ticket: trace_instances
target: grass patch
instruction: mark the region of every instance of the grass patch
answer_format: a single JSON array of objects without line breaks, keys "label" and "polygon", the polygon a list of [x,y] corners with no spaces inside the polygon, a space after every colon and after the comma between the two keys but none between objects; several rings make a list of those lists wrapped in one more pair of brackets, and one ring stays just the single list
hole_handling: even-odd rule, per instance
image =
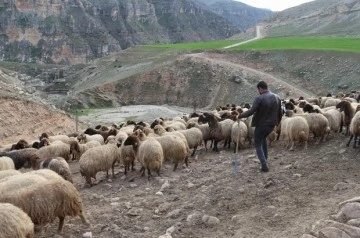
[{"label": "grass patch", "polygon": [[130,121],[136,121],[137,117],[135,116],[127,116],[129,117],[125,117],[125,122]]},{"label": "grass patch", "polygon": [[339,51],[360,52],[360,42],[359,38],[323,37],[284,37],[280,38],[265,38],[232,48],[231,50],[287,50],[291,49],[306,50],[320,50],[335,51]]},{"label": "grass patch", "polygon": [[198,42],[183,43],[169,44],[165,44],[149,45],[145,45],[142,47],[149,48],[157,48],[172,49],[191,50],[211,49],[216,49],[221,48],[237,43],[241,42],[243,40],[220,40],[222,41],[218,41]]},{"label": "grass patch", "polygon": [[76,115],[81,116],[87,116],[93,111],[97,109],[87,108],[83,108],[85,109],[74,109],[69,111],[68,113],[75,117]]}]

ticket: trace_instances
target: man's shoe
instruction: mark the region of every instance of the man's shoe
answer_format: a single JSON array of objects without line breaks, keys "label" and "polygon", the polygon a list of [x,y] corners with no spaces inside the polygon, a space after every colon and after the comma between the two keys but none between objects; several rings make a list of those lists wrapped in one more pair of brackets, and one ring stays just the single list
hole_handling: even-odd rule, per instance
[{"label": "man's shoe", "polygon": [[262,170],[260,171],[265,172],[269,172],[269,168],[267,167],[265,167],[260,169]]}]

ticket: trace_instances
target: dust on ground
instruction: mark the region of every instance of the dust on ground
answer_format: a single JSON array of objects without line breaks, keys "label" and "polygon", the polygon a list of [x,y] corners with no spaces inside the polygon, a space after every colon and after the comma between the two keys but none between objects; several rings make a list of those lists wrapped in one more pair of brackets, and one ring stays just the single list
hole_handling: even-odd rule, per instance
[{"label": "dust on ground", "polygon": [[[233,144],[231,149],[223,149],[218,153],[200,148],[195,157],[191,157],[189,167],[180,168],[173,173],[173,164],[166,163],[161,171],[162,177],[154,177],[149,179],[140,176],[138,164],[136,170],[125,177],[121,166],[116,166],[116,178],[105,179],[105,173],[98,173],[98,184],[90,188],[83,187],[85,180],[80,176],[77,162],[70,163],[75,185],[79,190],[84,201],[86,215],[91,223],[90,227],[83,226],[78,218],[66,218],[63,237],[80,237],[87,232],[92,232],[93,237],[111,238],[116,237],[141,238],[158,237],[167,233],[172,235],[166,237],[223,238],[229,237],[246,238],[292,238],[299,237],[306,232],[313,223],[336,212],[338,203],[359,195],[360,187],[358,181],[360,160],[358,160],[359,150],[345,145],[348,138],[341,134],[334,134],[325,142],[318,144],[311,140],[308,150],[303,150],[301,145],[297,146],[294,152],[288,151],[278,141],[269,151],[269,173],[260,173],[258,160],[252,146],[240,150],[237,156],[233,151]],[[51,237],[56,230],[57,222],[54,222],[41,237]],[[236,175],[233,164],[235,158],[238,163],[238,170]]]},{"label": "dust on ground", "polygon": [[101,124],[110,125],[113,123],[118,124],[121,122],[125,122],[129,120],[137,121],[152,122],[156,118],[162,117],[167,118],[172,118],[176,116],[181,116],[188,114],[193,111],[193,109],[182,107],[166,105],[130,105],[128,106],[123,106],[116,108],[101,109],[93,110],[88,113],[84,115],[79,116],[79,120],[89,125],[94,126]]}]

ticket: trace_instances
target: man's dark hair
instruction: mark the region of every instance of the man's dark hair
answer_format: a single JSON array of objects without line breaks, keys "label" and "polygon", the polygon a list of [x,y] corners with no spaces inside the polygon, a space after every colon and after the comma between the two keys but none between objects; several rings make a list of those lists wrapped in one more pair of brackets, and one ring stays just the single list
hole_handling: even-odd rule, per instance
[{"label": "man's dark hair", "polygon": [[262,81],[261,81],[257,84],[257,88],[261,88],[267,90],[268,88],[268,86],[266,82]]}]

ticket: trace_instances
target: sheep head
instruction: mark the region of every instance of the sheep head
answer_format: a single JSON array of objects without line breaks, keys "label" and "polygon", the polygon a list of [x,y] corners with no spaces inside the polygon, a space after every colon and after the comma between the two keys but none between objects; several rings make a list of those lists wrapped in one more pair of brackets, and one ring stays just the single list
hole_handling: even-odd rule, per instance
[{"label": "sheep head", "polygon": [[123,144],[124,146],[131,145],[132,145],[134,150],[136,150],[138,148],[140,141],[138,137],[134,135],[130,135],[124,142]]}]

